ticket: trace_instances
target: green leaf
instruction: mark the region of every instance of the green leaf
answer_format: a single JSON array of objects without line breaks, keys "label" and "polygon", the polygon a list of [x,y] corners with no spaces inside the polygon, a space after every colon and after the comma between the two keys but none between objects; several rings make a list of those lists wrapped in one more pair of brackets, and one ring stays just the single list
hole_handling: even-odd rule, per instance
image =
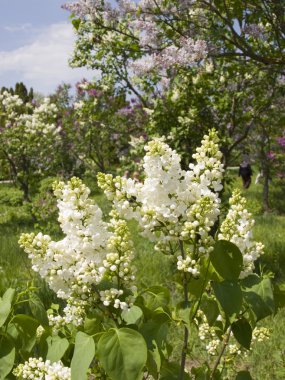
[{"label": "green leaf", "polygon": [[76,30],[78,30],[80,25],[81,21],[80,19],[73,19],[72,22],[73,25]]},{"label": "green leaf", "polygon": [[204,294],[201,302],[200,308],[204,313],[207,319],[209,325],[212,326],[216,321],[220,313],[218,305],[215,299],[211,298],[206,294]]},{"label": "green leaf", "polygon": [[164,311],[162,307],[158,307],[157,310],[156,308],[152,314],[152,319],[160,324],[162,324],[166,322],[169,322],[171,319],[170,315],[166,312]]},{"label": "green leaf", "polygon": [[249,288],[260,283],[261,279],[257,274],[251,274],[249,275],[240,281],[242,287]]},{"label": "green leaf", "polygon": [[250,348],[252,337],[252,329],[250,325],[246,319],[242,318],[232,324],[232,329],[234,336],[239,343],[244,347],[249,350]]},{"label": "green leaf", "polygon": [[154,286],[152,287],[147,289],[146,292],[148,296],[147,302],[146,303],[146,307],[150,309],[150,310],[154,310],[158,308],[159,307],[163,307],[168,306],[170,299],[170,294],[168,289],[164,287],[160,286]]},{"label": "green leaf", "polygon": [[[180,366],[178,363],[174,363],[166,361],[163,364],[161,371],[161,375],[160,380],[178,380],[180,377]],[[186,380],[190,380],[190,378],[189,374],[184,372],[184,375],[183,379]]]},{"label": "green leaf", "polygon": [[159,374],[161,366],[161,358],[159,350],[155,342],[154,343],[152,350],[148,350],[147,362],[146,365],[149,373],[156,379],[158,379]]},{"label": "green leaf", "polygon": [[99,360],[104,369],[112,380],[137,380],[142,379],[143,373],[142,372],[147,360],[147,350],[146,343],[141,334],[136,331],[126,328],[120,329],[111,329],[102,335],[98,343],[98,351],[97,351]]},{"label": "green leaf", "polygon": [[285,305],[285,284],[281,283],[283,284],[274,284],[274,299],[275,307],[278,308],[283,308]]},{"label": "green leaf", "polygon": [[216,279],[211,277],[215,274],[217,276],[212,265],[209,261],[209,259],[207,259],[201,261],[200,272],[200,277],[198,278],[192,278],[188,286],[189,293],[197,298],[200,298],[205,289],[208,285],[210,278],[214,280]]},{"label": "green leaf", "polygon": [[14,297],[15,291],[16,290],[12,288],[8,288],[6,292],[4,294],[2,298],[5,301],[10,301],[8,302],[12,303]]},{"label": "green leaf", "polygon": [[156,378],[160,369],[162,361],[162,350],[165,349],[168,327],[166,323],[160,323],[157,321],[150,320],[142,325],[140,331],[144,338],[147,344],[148,352],[147,366],[148,370],[154,378]]},{"label": "green leaf", "polygon": [[33,318],[27,315],[21,314],[17,314],[12,320],[9,325],[12,328],[14,325],[19,334],[17,338],[16,344],[17,348],[19,348],[24,351],[29,352],[31,351],[34,346],[36,342],[36,331],[39,325],[39,322]]},{"label": "green leaf", "polygon": [[89,335],[93,335],[102,331],[102,323],[101,319],[93,318],[85,318],[84,323],[84,332],[88,334]]},{"label": "green leaf", "polygon": [[137,306],[132,306],[130,309],[126,310],[123,311],[121,315],[122,315],[122,318],[128,325],[133,324],[137,324],[142,319],[143,315],[142,309]]},{"label": "green leaf", "polygon": [[78,332],[75,339],[75,347],[74,352],[71,363],[71,380],[76,380],[80,379],[84,380],[87,379],[87,371],[94,357],[95,353],[95,346],[94,339],[90,336],[82,332]]},{"label": "green leaf", "polygon": [[191,280],[189,283],[188,287],[189,293],[197,298],[199,298],[205,287],[205,280],[202,275],[201,277],[192,279]]},{"label": "green leaf", "polygon": [[274,313],[275,309],[274,299],[272,285],[270,279],[266,278],[261,280],[259,279],[255,281],[255,282],[251,287],[242,289],[244,290],[243,294],[246,301],[250,306],[256,317],[257,322],[258,321]]},{"label": "green leaf", "polygon": [[236,380],[253,380],[250,374],[250,372],[246,371],[241,371],[237,373]]},{"label": "green leaf", "polygon": [[44,326],[45,326],[49,325],[49,323],[46,311],[44,306],[40,298],[39,298],[37,294],[31,292],[29,300],[29,304],[31,311],[32,315]]},{"label": "green leaf", "polygon": [[161,324],[157,322],[151,320],[142,325],[140,332],[143,336],[147,344],[148,350],[152,350],[153,345],[157,345],[157,347],[161,350],[166,341],[168,329],[168,327],[166,323]]},{"label": "green leaf", "polygon": [[186,324],[189,329],[191,328],[190,318],[192,309],[190,303],[188,302],[186,302],[182,301],[184,302],[179,302],[176,306],[176,313],[178,317],[179,318]]},{"label": "green leaf", "polygon": [[[193,367],[191,370],[191,374],[195,375],[195,380],[209,380],[210,378],[210,372],[209,367],[205,364],[201,365],[203,366],[197,367]],[[215,373],[217,372],[216,370]],[[214,376],[213,379],[215,378]]]},{"label": "green leaf", "polygon": [[47,338],[48,350],[46,359],[51,361],[52,362],[56,362],[60,360],[62,358],[66,351],[69,346],[69,342],[66,338],[62,338],[57,335],[55,336],[49,337]]},{"label": "green leaf", "polygon": [[13,367],[15,358],[15,347],[13,341],[9,337],[4,335],[0,335],[0,380],[5,379],[8,374],[9,374]]},{"label": "green leaf", "polygon": [[226,280],[220,283],[214,282],[212,284],[216,297],[229,320],[233,321],[240,311],[242,306],[242,292],[240,287],[238,283]]},{"label": "green leaf", "polygon": [[4,293],[4,294],[2,298],[0,300],[0,328],[4,324],[6,320],[9,315],[11,310],[11,306],[15,291],[14,289],[10,288]]},{"label": "green leaf", "polygon": [[224,240],[220,240],[216,242],[213,250],[210,255],[210,259],[215,269],[222,278],[226,280],[233,281],[238,279],[243,265],[243,258],[241,253],[238,247],[232,243]]}]

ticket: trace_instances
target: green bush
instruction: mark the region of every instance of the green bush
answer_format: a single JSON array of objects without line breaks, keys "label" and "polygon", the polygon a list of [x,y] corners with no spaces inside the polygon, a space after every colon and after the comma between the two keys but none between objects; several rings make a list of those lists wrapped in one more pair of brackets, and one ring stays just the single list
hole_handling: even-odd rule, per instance
[{"label": "green bush", "polygon": [[57,221],[57,204],[56,199],[53,194],[52,184],[60,179],[54,177],[47,177],[40,182],[39,190],[38,194],[34,197],[32,202],[31,211],[36,221],[35,226],[36,229],[41,228],[45,228],[49,233],[54,234],[58,233],[59,229]]},{"label": "green bush", "polygon": [[22,204],[23,200],[23,192],[20,190],[10,185],[5,184],[1,184],[0,187],[0,205],[13,206],[18,206]]}]

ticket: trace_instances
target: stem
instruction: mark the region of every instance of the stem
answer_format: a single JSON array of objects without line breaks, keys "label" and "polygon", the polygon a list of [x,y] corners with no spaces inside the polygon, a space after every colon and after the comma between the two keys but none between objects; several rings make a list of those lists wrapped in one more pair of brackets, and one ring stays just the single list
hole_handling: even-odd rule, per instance
[{"label": "stem", "polygon": [[[183,380],[184,378],[184,371],[186,362],[186,358],[188,345],[189,330],[188,330],[187,326],[184,326],[184,334],[182,350],[181,357],[180,371],[179,378],[178,380]],[[188,284],[187,277],[185,272],[183,272],[183,281],[184,301],[186,305],[187,305],[189,301],[188,296]],[[183,260],[184,258],[185,260],[185,253],[183,245],[183,241],[179,240],[179,244]]]},{"label": "stem", "polygon": [[230,338],[231,332],[231,327],[230,327],[226,336],[224,340],[224,342],[220,353],[215,363],[210,376],[210,380],[214,378],[215,371],[216,371],[219,364],[223,355]]},{"label": "stem", "polygon": [[207,282],[207,278],[210,264],[210,256],[208,259],[208,262],[205,276],[201,292],[198,302],[196,306],[195,312],[193,313],[192,320],[194,320],[194,318],[195,318],[198,311],[201,303],[202,297],[204,293]]}]

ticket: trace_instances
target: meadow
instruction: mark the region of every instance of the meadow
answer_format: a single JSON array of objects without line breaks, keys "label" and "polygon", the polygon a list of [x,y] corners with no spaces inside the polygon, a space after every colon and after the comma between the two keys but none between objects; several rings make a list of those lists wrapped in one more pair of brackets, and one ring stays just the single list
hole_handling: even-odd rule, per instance
[{"label": "meadow", "polygon": [[[31,216],[29,204],[21,202],[21,192],[11,184],[1,184],[0,189],[0,289],[1,294],[8,287],[12,287],[20,291],[29,283],[38,287],[38,293],[47,309],[50,303],[55,300],[54,296],[43,281],[32,271],[29,260],[18,244],[19,236],[22,232],[40,230],[46,231],[46,225],[36,224]],[[254,230],[254,237],[265,245],[265,254],[257,263],[256,270],[266,276],[273,277],[275,282],[279,282],[285,279],[285,241],[284,237],[285,221],[285,201],[282,195],[282,183],[271,184],[271,200],[272,210],[266,214],[262,213],[261,206],[262,184],[254,185],[254,178],[251,187],[242,193],[247,199],[247,207],[253,213],[256,223]],[[257,346],[253,353],[249,353],[245,363],[241,363],[242,367],[246,365],[256,380],[260,379],[277,380],[285,378],[285,361],[284,357],[285,337],[285,327],[284,323],[285,311],[281,310],[273,317],[268,317],[263,325],[267,326],[272,332],[270,338]],[[135,263],[137,270],[137,278],[139,286],[144,287],[159,284],[165,285],[172,290],[172,285],[168,280],[174,271],[173,264],[169,261],[168,257],[154,251],[152,244],[137,234],[137,225],[131,221],[130,226],[134,240],[136,256]],[[94,185],[93,197],[107,216],[109,205],[104,196]],[[191,345],[197,361],[201,361],[202,352],[200,343],[196,332],[192,331]],[[180,335],[173,331],[174,347],[177,347],[177,356],[182,342],[176,337]],[[234,176],[230,188],[237,187],[241,188],[240,179]],[[59,236],[56,227],[51,230],[54,237]],[[172,353],[176,356],[176,348]],[[53,220],[54,226],[58,223]]]}]

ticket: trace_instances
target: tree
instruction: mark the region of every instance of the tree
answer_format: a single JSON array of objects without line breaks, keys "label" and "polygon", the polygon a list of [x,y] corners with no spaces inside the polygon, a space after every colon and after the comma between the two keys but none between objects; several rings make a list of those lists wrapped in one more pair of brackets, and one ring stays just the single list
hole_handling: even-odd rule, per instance
[{"label": "tree", "polygon": [[13,95],[18,95],[21,100],[25,103],[30,102],[32,102],[34,98],[34,95],[33,88],[30,88],[30,90],[27,89],[23,82],[17,82],[14,89],[10,88],[10,90],[5,87],[2,87],[0,92],[2,94],[6,91],[10,92]]},{"label": "tree", "polygon": [[222,149],[226,166],[235,160],[241,147],[249,137],[255,139],[262,126],[262,120],[270,109],[279,110],[272,117],[277,117],[272,123],[279,129],[278,112],[282,113],[276,90],[276,83],[281,80],[284,70],[284,38],[285,28],[282,1],[259,0],[241,1],[213,0],[190,0],[162,1],[149,0],[140,2],[128,1],[118,1],[114,4],[103,1],[78,1],[64,6],[70,11],[77,39],[71,62],[71,66],[83,66],[101,71],[100,82],[104,84],[116,84],[116,88],[134,94],[148,111],[150,118],[145,130],[148,135],[161,135],[170,136],[169,142],[183,155],[183,162],[186,168],[197,143],[207,128],[212,125],[218,130],[223,138]]},{"label": "tree", "polygon": [[128,149],[128,140],[131,135],[136,135],[140,129],[146,116],[140,105],[134,99],[130,100],[126,100],[124,93],[119,93],[113,88],[99,85],[95,82],[90,82],[83,80],[77,84],[77,91],[74,99],[70,99],[62,108],[60,105],[60,100],[55,100],[61,110],[61,136],[64,142],[62,148],[64,153],[68,146],[68,152],[62,154],[70,155],[74,166],[80,167],[93,175],[98,171],[115,170],[120,162],[119,159]]},{"label": "tree", "polygon": [[30,201],[31,184],[36,187],[38,179],[47,174],[51,168],[58,137],[59,129],[56,123],[57,114],[57,110],[54,104],[53,105],[47,97],[42,104],[36,105],[29,103],[24,103],[20,96],[4,91],[0,98],[0,126],[1,130],[0,139],[0,146],[1,156],[5,159],[9,166],[11,175],[14,180],[20,187],[24,194],[24,200]]}]

